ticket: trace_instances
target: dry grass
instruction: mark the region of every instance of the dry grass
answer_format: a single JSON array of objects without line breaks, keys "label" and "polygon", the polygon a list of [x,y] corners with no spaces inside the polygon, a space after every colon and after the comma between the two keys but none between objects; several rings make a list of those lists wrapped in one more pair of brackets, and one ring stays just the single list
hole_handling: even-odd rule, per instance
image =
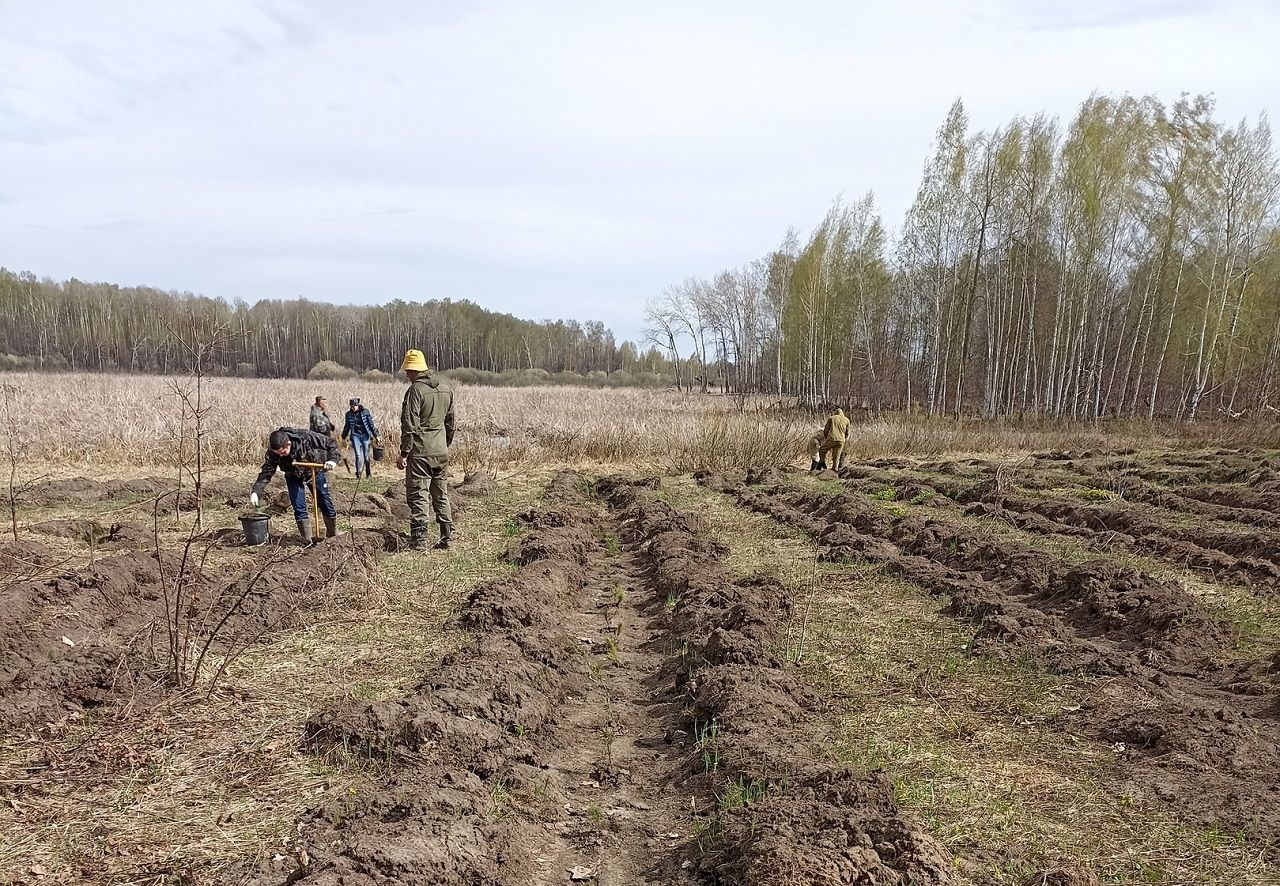
[{"label": "dry grass", "polygon": [[[229,867],[293,854],[290,837],[297,814],[311,805],[345,803],[362,784],[380,775],[375,762],[322,763],[298,745],[304,721],[312,711],[340,700],[389,698],[409,686],[460,641],[444,624],[469,589],[504,568],[498,557],[508,544],[508,517],[538,499],[545,475],[507,477],[494,495],[464,504],[459,540],[449,555],[397,554],[382,558],[377,575],[353,573],[304,627],[267,640],[234,660],[214,697],[183,696],[109,720],[78,719],[36,732],[15,732],[0,740],[0,793],[9,801],[0,805],[0,882],[33,877],[32,870],[47,872],[39,881],[145,884],[212,882],[226,875]],[[222,523],[231,514],[218,512],[212,519]],[[351,481],[341,480],[340,497]]]},{"label": "dry grass", "polygon": [[[453,460],[462,467],[590,462],[639,465],[674,472],[709,466],[745,467],[799,458],[806,438],[821,426],[822,418],[758,398],[739,408],[736,398],[649,390],[559,387],[501,388],[456,385],[460,428]],[[78,463],[173,464],[176,402],[169,379],[142,376],[7,373],[4,380],[21,388],[25,433],[40,457]],[[1205,424],[1171,428],[1140,423],[962,422],[903,415],[858,420],[847,451],[855,457],[901,454],[930,455],[954,452],[1021,452],[1045,449],[1138,446],[1161,448],[1185,445],[1280,445],[1280,425]],[[260,461],[265,434],[279,425],[306,425],[309,406],[317,394],[327,395],[334,410],[343,410],[348,397],[357,396],[372,410],[391,447],[397,445],[402,385],[355,380],[342,382],[219,378],[208,380],[207,398],[214,408],[209,422],[208,451],[212,464],[247,465]]]},{"label": "dry grass", "polygon": [[[923,818],[931,832],[958,854],[974,860],[957,872],[961,882],[1018,884],[1040,867],[1076,860],[1092,868],[1104,883],[1270,884],[1278,875],[1257,849],[1217,833],[1185,827],[1165,813],[1109,791],[1110,750],[1095,743],[1073,741],[1046,721],[1101,687],[1086,681],[1062,679],[1026,665],[968,656],[965,647],[973,632],[940,612],[946,603],[867,566],[819,566],[819,596],[809,628],[802,674],[830,697],[838,714],[832,758],[866,769],[884,767],[895,781],[900,803]],[[808,539],[762,516],[742,511],[728,498],[679,479],[665,484],[671,503],[702,515],[729,549],[728,565],[742,573],[763,569],[781,575],[802,597],[810,592],[813,545]]]}]

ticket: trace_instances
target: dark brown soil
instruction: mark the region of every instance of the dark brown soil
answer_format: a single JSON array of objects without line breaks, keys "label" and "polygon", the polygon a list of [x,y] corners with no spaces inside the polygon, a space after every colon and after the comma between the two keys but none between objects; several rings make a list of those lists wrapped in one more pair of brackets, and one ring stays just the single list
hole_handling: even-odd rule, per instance
[{"label": "dark brown soil", "polygon": [[346,515],[354,517],[379,517],[391,520],[407,521],[410,515],[409,508],[403,501],[403,496],[398,500],[374,493],[357,493],[349,504],[341,502],[340,511]]},{"label": "dark brown soil", "polygon": [[1204,527],[1185,529],[1164,524],[1135,508],[1119,503],[1104,505],[1083,505],[1061,500],[1034,500],[1023,496],[989,493],[981,499],[998,510],[993,512],[973,509],[977,512],[1001,516],[1020,526],[1036,531],[1040,524],[1023,522],[1021,514],[1046,518],[1045,527],[1052,532],[1080,530],[1088,537],[1156,556],[1179,565],[1208,570],[1218,577],[1247,584],[1258,582],[1273,585],[1280,583],[1280,533],[1254,528],[1246,532],[1223,532]]},{"label": "dark brown soil", "polygon": [[722,808],[713,820],[711,844],[696,861],[699,874],[711,883],[786,884],[798,883],[939,884],[951,882],[952,861],[944,849],[896,807],[891,783],[881,774],[863,777],[821,761],[824,730],[820,699],[793,676],[785,662],[778,658],[780,628],[789,611],[789,596],[774,578],[734,579],[720,562],[721,552],[701,523],[677,512],[648,489],[613,480],[601,482],[601,491],[622,514],[625,538],[647,558],[656,590],[669,602],[672,631],[682,641],[680,657],[668,665],[673,679],[690,700],[685,728],[693,733],[696,753],[688,763],[690,775],[726,785],[717,792],[736,791],[742,805]]},{"label": "dark brown soil", "polygon": [[[1280,535],[1255,513],[1206,503],[1157,491],[1132,474],[1104,474],[1095,462],[1061,461],[1044,464],[1020,463],[1012,467],[989,464],[969,469],[962,480],[938,476],[939,462],[913,469],[897,460],[878,460],[866,465],[850,465],[841,474],[849,487],[865,494],[944,510],[964,506],[968,515],[999,520],[1022,530],[1048,536],[1066,536],[1104,553],[1118,549],[1129,550],[1203,573],[1207,578],[1259,587],[1269,592],[1280,587]],[[1039,497],[1015,490],[1015,484],[1025,490],[1076,486],[1081,494],[1093,494],[1100,488],[1121,490],[1129,499],[1087,504],[1060,497]],[[1214,518],[1209,524],[1188,528],[1153,513],[1144,503]],[[930,477],[916,472],[928,469]]]},{"label": "dark brown soil", "polygon": [[318,752],[351,751],[390,765],[384,786],[339,808],[314,808],[300,823],[308,864],[258,875],[266,882],[502,884],[570,883],[571,873],[588,883],[692,882],[681,864],[691,830],[687,797],[680,786],[682,761],[689,748],[674,729],[678,710],[657,678],[670,651],[653,618],[661,609],[631,552],[610,548],[610,524],[580,475],[562,474],[551,485],[549,506],[520,515],[526,529],[507,554],[517,571],[473,590],[461,609],[458,622],[474,639],[428,672],[414,692],[395,700],[319,712],[308,724],[307,739]]},{"label": "dark brown soil", "polygon": [[1233,524],[1280,527],[1280,495],[1274,486],[1276,453],[1256,450],[1219,450],[1196,453],[1139,453],[1130,450],[1107,453],[1069,453],[1054,462],[1053,470],[1046,472],[1037,455],[1037,464],[1027,467],[1018,482],[1040,478],[1050,485],[1081,484],[1120,492],[1128,501],[1145,503]]},{"label": "dark brown soil", "polygon": [[1039,872],[1024,881],[1022,886],[1098,886],[1099,882],[1098,877],[1090,871],[1076,867],[1068,867]]},{"label": "dark brown soil", "polygon": [[1249,668],[1222,668],[1217,654],[1230,642],[1230,632],[1207,615],[1178,584],[1103,560],[1071,566],[1050,554],[913,512],[895,513],[856,493],[829,496],[774,489],[756,490],[704,474],[702,483],[731,493],[746,506],[804,530],[820,540],[824,559],[865,559],[950,599],[950,611],[978,624],[971,649],[978,654],[1030,656],[1057,670],[1077,670],[1120,677],[1092,704],[1063,724],[1068,729],[1122,749],[1124,792],[1171,806],[1189,820],[1246,834],[1274,850],[1280,843],[1280,728],[1271,661]]},{"label": "dark brown soil", "polygon": [[0,542],[0,576],[10,582],[20,580],[25,577],[32,577],[46,568],[55,565],[56,559],[46,548],[37,542],[22,538],[21,542],[7,541]]},{"label": "dark brown soil", "polygon": [[493,478],[488,472],[481,470],[467,474],[462,482],[451,488],[450,493],[464,497],[482,497],[492,494],[496,488],[496,484]]},{"label": "dark brown soil", "polygon": [[153,537],[151,530],[141,525],[124,522],[103,523],[95,520],[57,520],[31,524],[30,530],[54,537],[79,541],[92,547],[105,551],[144,548],[152,545]]},{"label": "dark brown soil", "polygon": [[[356,753],[389,766],[386,782],[367,796],[309,812],[299,824],[306,864],[259,872],[265,882],[499,884],[587,882],[603,884],[662,883],[948,883],[952,862],[938,845],[895,809],[892,787],[881,774],[867,778],[821,763],[813,722],[821,701],[793,679],[776,652],[779,624],[789,610],[789,595],[773,578],[735,581],[719,563],[723,554],[702,525],[657,498],[656,483],[609,478],[592,485],[576,474],[562,474],[550,485],[548,505],[519,515],[526,530],[507,554],[517,571],[475,589],[463,604],[457,622],[473,639],[426,674],[416,689],[395,701],[352,705],[319,713],[308,724],[307,739],[318,753]],[[728,810],[716,800],[734,783],[746,788],[743,805]]]},{"label": "dark brown soil", "polygon": [[[91,566],[0,587],[0,724],[13,727],[54,721],[152,691],[162,684],[168,647],[165,590],[174,591],[181,561],[178,553],[131,552],[102,559]],[[205,573],[189,567],[185,603],[179,607],[198,643],[212,636],[218,649],[237,648],[294,621],[303,607],[321,597],[344,561],[367,556],[382,543],[377,535],[362,535],[354,543],[351,536],[313,549],[257,549],[231,569]],[[275,565],[263,572],[266,561]],[[198,558],[203,544],[193,550]]]},{"label": "dark brown soil", "polygon": [[[41,505],[92,503],[108,501],[136,502],[159,499],[161,507],[173,507],[174,491],[177,485],[174,477],[157,477],[129,480],[101,481],[85,477],[57,480],[48,480],[36,485],[22,496],[22,502]],[[249,489],[247,484],[230,479],[206,481],[202,493],[206,501],[224,501],[232,506],[241,506],[247,501]],[[194,491],[187,485],[181,491],[180,501],[184,509],[194,508],[195,503]]]}]

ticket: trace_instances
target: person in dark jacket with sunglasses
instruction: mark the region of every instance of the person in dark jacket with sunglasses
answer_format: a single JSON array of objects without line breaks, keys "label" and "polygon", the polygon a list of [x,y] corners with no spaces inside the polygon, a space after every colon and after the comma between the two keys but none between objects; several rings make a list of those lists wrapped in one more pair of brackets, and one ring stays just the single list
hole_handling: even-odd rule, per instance
[{"label": "person in dark jacket with sunglasses", "polygon": [[300,466],[305,463],[323,465],[322,469],[316,469],[316,490],[318,508],[323,518],[326,538],[337,536],[336,509],[330,493],[327,476],[336,466],[339,456],[338,445],[332,436],[297,428],[283,427],[271,432],[263,465],[251,491],[250,502],[255,507],[259,507],[267,485],[278,469],[284,473],[290,500],[296,518],[299,534],[305,544],[312,545],[318,534],[318,527],[314,527],[307,501],[307,491],[311,481],[311,468]]}]

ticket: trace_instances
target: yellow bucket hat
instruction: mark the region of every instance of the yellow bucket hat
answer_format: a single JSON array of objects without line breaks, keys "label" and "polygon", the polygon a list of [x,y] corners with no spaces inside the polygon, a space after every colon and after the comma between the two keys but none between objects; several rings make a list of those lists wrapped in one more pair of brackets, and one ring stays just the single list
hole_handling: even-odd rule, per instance
[{"label": "yellow bucket hat", "polygon": [[402,371],[417,371],[424,372],[428,370],[424,355],[422,351],[415,349],[409,349],[405,354],[401,367]]}]

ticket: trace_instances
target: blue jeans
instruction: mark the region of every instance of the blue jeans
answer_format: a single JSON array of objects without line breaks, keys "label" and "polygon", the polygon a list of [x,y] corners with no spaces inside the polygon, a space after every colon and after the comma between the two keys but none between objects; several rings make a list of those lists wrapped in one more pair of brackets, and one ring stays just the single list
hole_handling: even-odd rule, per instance
[{"label": "blue jeans", "polygon": [[[311,514],[307,502],[307,492],[310,486],[310,481],[299,479],[287,473],[285,478],[291,504],[295,514],[295,518],[300,521],[310,519]],[[337,514],[332,500],[327,482],[327,471],[318,471],[316,485],[319,501],[319,509],[324,516],[335,518]]]},{"label": "blue jeans", "polygon": [[358,478],[364,466],[371,464],[371,438],[354,434],[350,434],[350,438],[354,459],[354,469]]}]

